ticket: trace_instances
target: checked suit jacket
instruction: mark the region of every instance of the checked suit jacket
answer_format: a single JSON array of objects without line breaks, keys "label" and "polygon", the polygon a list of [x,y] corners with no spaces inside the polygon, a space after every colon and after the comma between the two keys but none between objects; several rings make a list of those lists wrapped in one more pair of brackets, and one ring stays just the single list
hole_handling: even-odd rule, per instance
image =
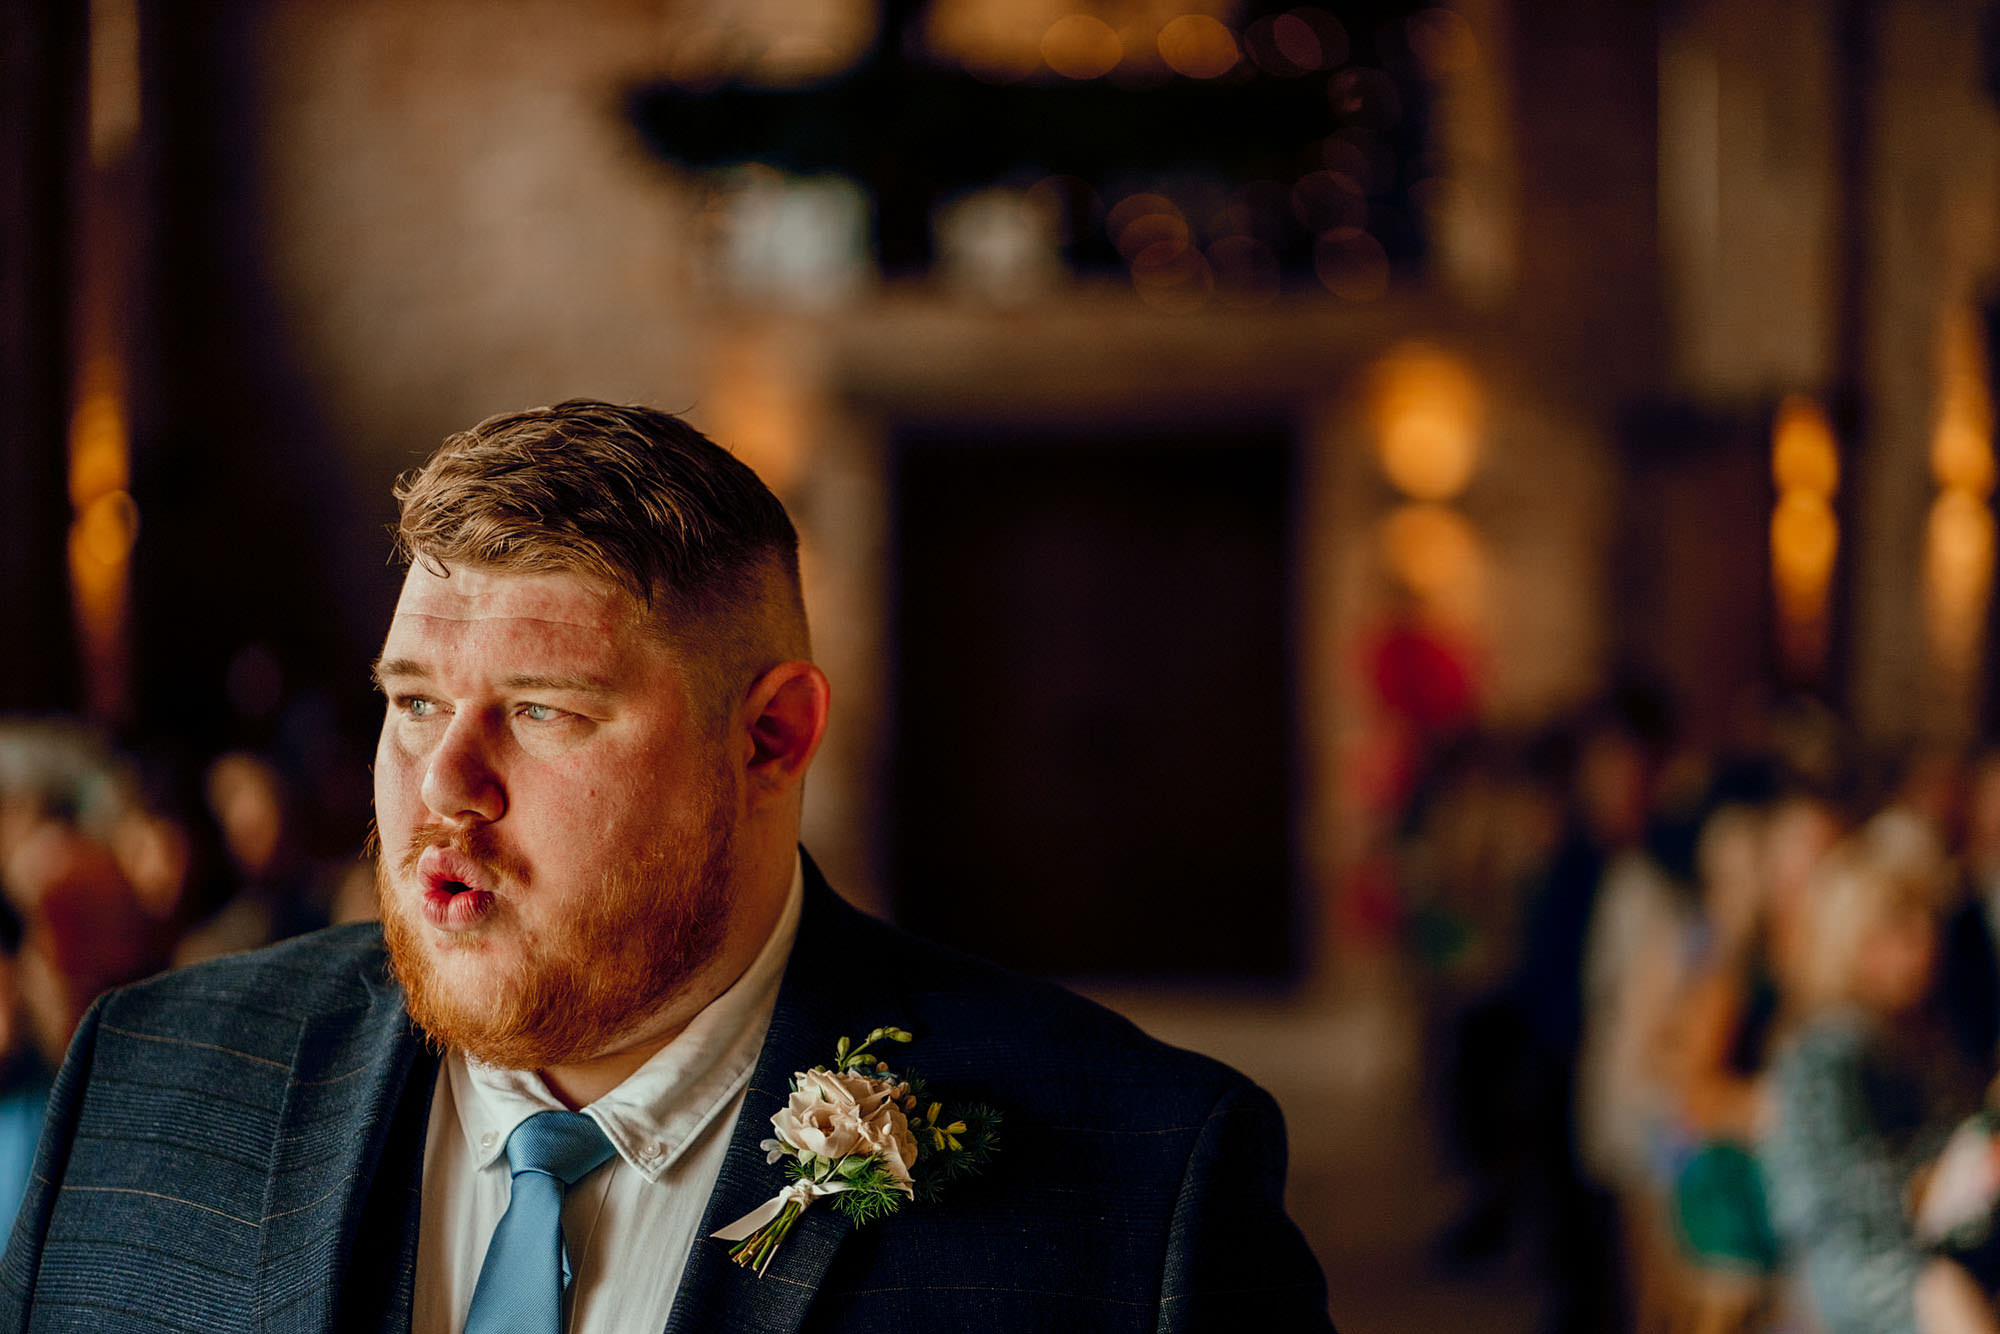
[{"label": "checked suit jacket", "polygon": [[[1270,1097],[1224,1065],[1153,1042],[1122,1018],[1069,993],[910,937],[841,902],[808,863],[806,904],[773,1019],[666,1331],[929,1330],[1330,1330],[1322,1274],[1282,1206],[1285,1131]],[[407,1331],[414,1280],[423,1142],[438,1060],[409,1021],[375,926],[357,924],[162,976],[104,997],[85,1018],[56,1084],[28,1192],[0,1267],[0,1331]],[[758,1148],[796,1070],[830,1060],[836,1041],[888,1023],[914,1032],[907,1063],[943,1098],[988,1103],[1003,1115],[1000,1150],[982,1176],[957,1183],[943,1200],[858,1227],[824,1203],[804,1213],[762,1278],[734,1265],[709,1233],[769,1198],[784,1182]]]}]

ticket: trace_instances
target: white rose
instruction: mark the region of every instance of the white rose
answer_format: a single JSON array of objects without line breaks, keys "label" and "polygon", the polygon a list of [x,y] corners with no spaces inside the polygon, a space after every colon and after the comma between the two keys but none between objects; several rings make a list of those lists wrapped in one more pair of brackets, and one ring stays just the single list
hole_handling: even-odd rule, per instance
[{"label": "white rose", "polygon": [[861,1119],[854,1095],[822,1071],[806,1071],[799,1076],[797,1090],[792,1093],[785,1108],[772,1116],[772,1123],[780,1139],[820,1157],[836,1160],[863,1149]]},{"label": "white rose", "polygon": [[898,1100],[907,1095],[907,1086],[853,1073],[813,1070],[801,1072],[785,1108],[770,1118],[780,1140],[832,1161],[857,1153],[879,1160],[906,1195],[914,1193],[909,1171],[916,1161],[917,1147]]},{"label": "white rose", "polygon": [[906,1196],[913,1196],[913,1181],[909,1169],[914,1166],[917,1155],[917,1144],[901,1108],[893,1100],[882,1106],[877,1116],[864,1126],[864,1136],[869,1152],[878,1159]]}]

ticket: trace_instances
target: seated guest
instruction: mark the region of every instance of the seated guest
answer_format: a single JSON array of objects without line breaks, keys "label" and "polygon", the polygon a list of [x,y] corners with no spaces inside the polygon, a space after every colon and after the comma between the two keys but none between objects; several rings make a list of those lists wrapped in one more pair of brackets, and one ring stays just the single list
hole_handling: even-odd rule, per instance
[{"label": "seated guest", "polygon": [[1775,1105],[1760,1155],[1774,1225],[1797,1261],[1826,1334],[1897,1334],[1919,1330],[1918,1292],[1932,1308],[1958,1284],[1921,1242],[1911,1215],[1922,1177],[1957,1123],[1979,1105],[1983,1073],[1966,1062],[1931,1001],[1948,867],[1929,829],[1905,814],[1879,815],[1826,856],[1807,894],[1802,923],[1806,1023],[1773,1072]]},{"label": "seated guest", "polygon": [[1284,1126],[1271,1098],[1222,1064],[1154,1042],[1126,1021],[1069,993],[907,936],[845,904],[798,846],[803,782],[828,720],[829,684],[811,660],[791,519],[751,470],[675,417],[648,409],[576,402],[492,418],[450,439],[398,488],[407,574],[375,673],[387,699],[373,771],[382,918],[190,967],[107,996],[86,1017],[58,1078],[34,1176],[0,1269],[0,1329],[526,1332],[1330,1329],[1320,1270],[1283,1208]]}]

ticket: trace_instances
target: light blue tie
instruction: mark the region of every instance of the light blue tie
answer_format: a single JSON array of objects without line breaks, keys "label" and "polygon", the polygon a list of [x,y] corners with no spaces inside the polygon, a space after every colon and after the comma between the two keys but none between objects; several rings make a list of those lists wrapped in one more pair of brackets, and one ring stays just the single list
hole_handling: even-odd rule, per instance
[{"label": "light blue tie", "polygon": [[559,1334],[562,1297],[571,1277],[560,1219],[564,1190],[607,1160],[615,1151],[596,1122],[582,1113],[547,1111],[526,1118],[510,1135],[506,1148],[512,1179],[509,1204],[494,1233],[477,1280],[463,1334]]}]

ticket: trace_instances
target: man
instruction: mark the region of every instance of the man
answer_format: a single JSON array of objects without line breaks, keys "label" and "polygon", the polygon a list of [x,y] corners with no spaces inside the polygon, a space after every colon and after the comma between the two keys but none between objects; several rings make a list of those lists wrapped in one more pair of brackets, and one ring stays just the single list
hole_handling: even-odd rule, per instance
[{"label": "man", "polygon": [[[42,1329],[461,1330],[1328,1329],[1321,1275],[1282,1208],[1283,1129],[1269,1097],[1223,1066],[1152,1042],[1116,1016],[1060,991],[910,938],[842,904],[797,848],[801,785],[828,718],[828,684],[810,660],[791,522],[752,472],[671,415],[574,401],[493,419],[453,438],[397,489],[408,574],[376,671],[388,702],[375,765],[382,925],[337,929],[157,979],[106,998],[87,1017],[58,1081],[33,1184],[0,1269],[0,1327]],[[990,1105],[1001,1115],[1000,1148],[982,1174],[858,1228],[829,1200],[806,1209],[762,1273],[733,1264],[719,1232],[786,1186],[762,1150],[795,1072],[834,1060],[837,1042],[889,1025],[916,1035],[906,1055],[935,1098]]]}]

